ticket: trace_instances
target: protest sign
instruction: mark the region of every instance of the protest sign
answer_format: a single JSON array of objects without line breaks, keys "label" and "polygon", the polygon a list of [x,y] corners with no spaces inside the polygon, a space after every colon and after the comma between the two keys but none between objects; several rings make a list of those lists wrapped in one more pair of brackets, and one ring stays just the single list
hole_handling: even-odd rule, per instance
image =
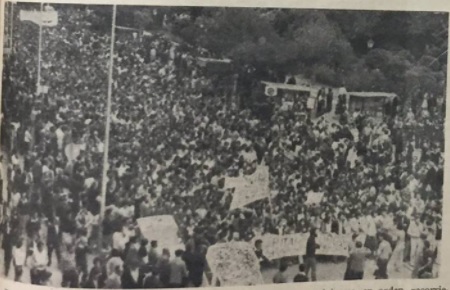
[{"label": "protest sign", "polygon": [[169,215],[160,215],[158,216],[153,216],[145,217],[137,219],[137,223],[141,232],[144,237],[150,241],[157,240],[160,248],[167,248],[172,251],[174,251],[177,249],[183,249],[184,247],[180,241],[178,234],[178,227],[173,216]]},{"label": "protest sign", "polygon": [[269,182],[269,167],[263,164],[262,163],[252,175],[245,176],[234,178],[227,178],[225,182],[225,188],[234,188],[235,190],[230,208],[230,210],[242,207],[248,204],[257,200],[265,198],[270,197]]},{"label": "protest sign", "polygon": [[315,104],[316,100],[314,97],[309,97],[307,100],[307,108],[313,110],[315,108]]},{"label": "protest sign", "polygon": [[19,17],[21,21],[29,21],[34,23],[38,25],[47,26],[56,26],[58,23],[58,14],[57,12],[53,10],[47,11],[32,11],[20,10],[20,12]]},{"label": "protest sign", "polygon": [[49,86],[42,85],[38,85],[37,88],[37,90],[36,94],[38,95],[43,94],[47,94],[49,89]]},{"label": "protest sign", "polygon": [[316,204],[314,205],[319,205],[324,195],[324,193],[314,192],[311,191],[307,193],[307,199],[305,203],[307,205],[311,205]]},{"label": "protest sign", "polygon": [[[297,233],[299,234],[279,235],[268,234],[261,237],[256,238],[251,242],[253,243],[259,238],[262,242],[262,247],[264,255],[270,260],[293,256],[305,255],[306,251],[306,244],[309,237],[309,233]],[[325,234],[319,232],[316,242],[321,247],[315,251],[317,255],[348,256],[348,245],[352,238],[348,235],[339,235],[327,233]]]},{"label": "protest sign", "polygon": [[270,260],[277,259],[284,257],[303,255],[306,247],[306,241],[302,234],[278,235],[268,234],[258,238],[262,240],[262,246],[264,255]]},{"label": "protest sign", "polygon": [[348,247],[351,241],[351,235],[341,235],[328,233],[324,234],[320,233],[316,239],[316,243],[320,245],[320,248],[316,250],[316,254],[319,255],[345,256],[348,256]]},{"label": "protest sign", "polygon": [[206,256],[208,263],[214,277],[219,281],[221,286],[231,286],[254,285],[258,285],[263,284],[263,279],[257,257],[252,246],[245,242],[229,242],[231,243],[216,244],[208,248],[208,251]]}]

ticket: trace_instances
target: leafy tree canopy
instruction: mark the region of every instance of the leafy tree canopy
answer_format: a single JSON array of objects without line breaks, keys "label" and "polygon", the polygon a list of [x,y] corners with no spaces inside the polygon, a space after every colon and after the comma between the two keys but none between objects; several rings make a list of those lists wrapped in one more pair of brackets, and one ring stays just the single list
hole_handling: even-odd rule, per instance
[{"label": "leafy tree canopy", "polygon": [[[201,8],[201,12],[194,9],[183,11],[191,16],[190,20],[173,27],[173,32],[188,41],[205,48],[217,57],[230,57],[235,63],[252,66],[259,71],[273,71],[283,74],[302,74],[314,80],[333,86],[343,85],[352,90],[378,90],[395,92],[402,95],[407,94],[412,83],[423,89],[430,89],[442,94],[443,75],[445,75],[447,57],[448,17],[446,13],[412,12],[356,11],[274,9],[212,8]],[[368,47],[368,40],[373,41],[373,48]]]}]

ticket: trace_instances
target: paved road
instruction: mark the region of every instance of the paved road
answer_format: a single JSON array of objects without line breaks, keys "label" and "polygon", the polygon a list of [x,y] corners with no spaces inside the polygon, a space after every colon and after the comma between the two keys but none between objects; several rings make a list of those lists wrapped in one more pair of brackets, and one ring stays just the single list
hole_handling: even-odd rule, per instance
[{"label": "paved road", "polygon": [[[336,281],[343,280],[346,264],[345,260],[337,263],[329,262],[319,262],[317,266],[317,281]],[[61,273],[57,267],[56,257],[53,257],[52,265],[49,269],[53,274],[51,280],[51,286],[60,287],[62,277]],[[408,267],[404,267],[398,272],[390,271],[389,275],[391,279],[410,278],[411,276],[411,272]],[[364,278],[368,280],[374,279],[373,273],[376,268],[375,261],[369,260],[366,265],[366,268]],[[262,270],[262,272],[265,283],[271,284],[273,277],[277,271],[276,267],[273,268]],[[298,264],[294,264],[288,267],[287,275],[291,281],[298,271]],[[24,272],[22,281],[25,283],[30,283],[29,273],[29,269],[25,269]],[[0,251],[0,258],[1,262],[0,267],[2,277],[4,272],[3,255],[3,251]],[[14,269],[12,267],[8,276],[9,279],[14,279]],[[92,256],[89,260],[90,266],[92,263]]]}]

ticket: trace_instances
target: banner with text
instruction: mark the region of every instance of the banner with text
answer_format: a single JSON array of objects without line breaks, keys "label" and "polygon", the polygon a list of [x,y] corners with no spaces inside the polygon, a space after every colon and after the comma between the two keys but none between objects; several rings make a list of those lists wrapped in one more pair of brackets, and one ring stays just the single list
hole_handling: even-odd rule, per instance
[{"label": "banner with text", "polygon": [[[257,239],[261,239],[263,244],[262,245],[263,252],[266,257],[271,260],[285,257],[294,256],[305,255],[306,251],[306,246],[309,235],[309,233],[297,233],[299,234],[279,235],[269,234],[258,237],[253,240],[253,244]],[[320,247],[316,251],[317,255],[348,256],[348,246],[351,240],[351,236],[347,235],[325,234],[319,233],[316,242]]]},{"label": "banner with text", "polygon": [[269,167],[263,164],[258,166],[257,170],[252,175],[244,176],[234,178],[227,178],[225,182],[225,188],[234,188],[235,190],[233,195],[233,199],[231,204],[230,209],[231,210],[238,208],[243,207],[248,204],[257,200],[270,197],[269,180]]}]

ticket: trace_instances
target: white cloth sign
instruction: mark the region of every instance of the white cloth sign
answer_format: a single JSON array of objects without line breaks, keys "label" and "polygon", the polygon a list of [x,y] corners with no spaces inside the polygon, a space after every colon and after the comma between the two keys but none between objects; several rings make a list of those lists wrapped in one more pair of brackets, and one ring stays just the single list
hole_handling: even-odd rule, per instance
[{"label": "white cloth sign", "polygon": [[52,10],[48,11],[31,11],[21,10],[19,16],[21,21],[30,21],[38,25],[47,26],[56,26],[58,23],[58,15],[57,11]]},{"label": "white cloth sign", "polygon": [[[256,238],[251,242],[253,243],[258,239],[262,239],[262,244],[263,254],[270,260],[293,256],[300,256],[306,254],[306,245],[309,237],[309,233],[296,233],[298,234],[281,235],[267,234]],[[339,235],[328,233],[325,234],[319,233],[316,239],[316,243],[321,247],[315,251],[317,255],[348,256],[348,246],[351,240],[351,236],[347,235]]]},{"label": "white cloth sign", "polygon": [[172,215],[161,215],[157,216],[151,216],[137,219],[137,223],[141,232],[144,237],[150,241],[153,240],[157,240],[160,248],[168,248],[172,252],[178,249],[183,249],[184,247],[181,242],[178,236],[178,226],[175,220]]},{"label": "white cloth sign", "polygon": [[314,109],[315,107],[315,105],[316,99],[312,97],[311,97],[307,99],[307,109]]},{"label": "white cloth sign", "polygon": [[319,205],[324,195],[324,193],[322,192],[315,192],[310,191],[307,195],[307,201],[304,203],[307,205],[311,205],[316,204],[314,205]]},{"label": "white cloth sign", "polygon": [[260,165],[255,172],[251,175],[234,178],[227,178],[225,184],[225,188],[234,188],[235,190],[230,208],[230,210],[242,207],[250,203],[270,196],[269,181],[269,168],[265,165]]},{"label": "white cloth sign", "polygon": [[260,271],[260,267],[258,259],[251,245],[245,242],[229,242],[231,243],[216,244],[208,248],[208,251],[206,257],[214,277],[216,277],[219,281],[221,286],[226,286],[259,285],[264,283],[262,275]]}]

